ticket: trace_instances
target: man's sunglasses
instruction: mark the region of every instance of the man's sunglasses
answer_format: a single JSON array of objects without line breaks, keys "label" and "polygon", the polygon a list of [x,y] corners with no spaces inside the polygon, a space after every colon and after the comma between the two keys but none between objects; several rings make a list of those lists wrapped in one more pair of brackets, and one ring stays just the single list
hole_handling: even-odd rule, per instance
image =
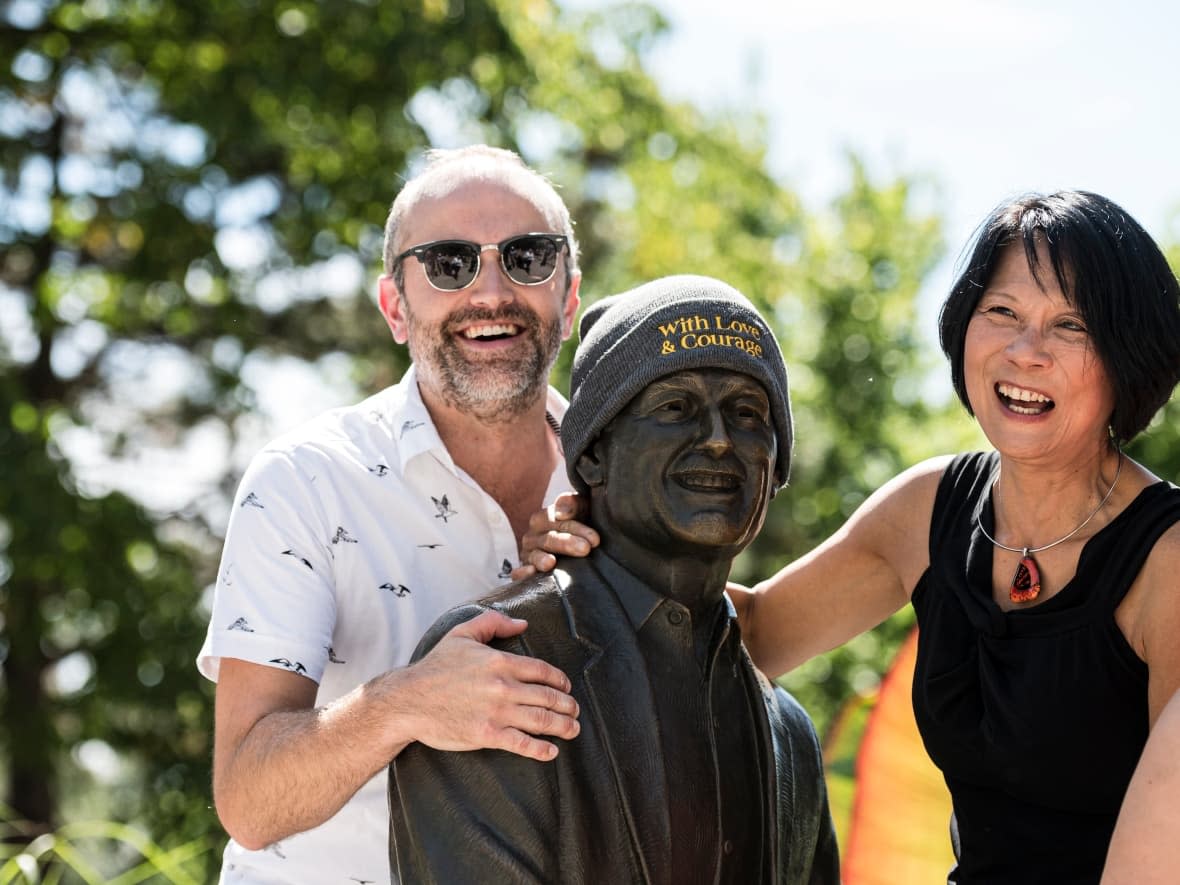
[{"label": "man's sunglasses", "polygon": [[471,241],[457,239],[433,241],[410,248],[398,255],[392,264],[395,270],[405,258],[412,255],[421,262],[427,280],[433,288],[443,291],[458,291],[470,286],[480,274],[482,251],[496,248],[502,270],[512,281],[524,285],[540,285],[552,279],[556,271],[559,253],[567,246],[567,238],[561,235],[546,233],[529,233],[508,238],[499,243],[481,245]]}]

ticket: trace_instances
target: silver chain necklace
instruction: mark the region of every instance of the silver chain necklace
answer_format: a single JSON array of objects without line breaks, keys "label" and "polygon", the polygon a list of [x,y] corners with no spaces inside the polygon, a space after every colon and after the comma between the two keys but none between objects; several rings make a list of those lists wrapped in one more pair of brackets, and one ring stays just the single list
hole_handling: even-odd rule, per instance
[{"label": "silver chain necklace", "polygon": [[[1041,589],[1039,568],[1032,555],[1056,546],[1070,539],[1085,527],[1107,503],[1115,490],[1120,476],[1123,463],[1123,454],[1120,448],[1116,474],[1109,489],[1097,506],[1080,524],[1064,536],[1050,543],[1037,547],[1012,547],[1001,543],[991,536],[984,527],[981,520],[981,510],[976,517],[977,526],[986,539],[995,546],[1009,552],[1020,553],[1022,557],[1013,576],[1009,590],[1009,596],[1012,602],[1017,603],[1031,601],[1037,598]],[[999,478],[997,467],[997,475],[991,484],[993,490]]]}]

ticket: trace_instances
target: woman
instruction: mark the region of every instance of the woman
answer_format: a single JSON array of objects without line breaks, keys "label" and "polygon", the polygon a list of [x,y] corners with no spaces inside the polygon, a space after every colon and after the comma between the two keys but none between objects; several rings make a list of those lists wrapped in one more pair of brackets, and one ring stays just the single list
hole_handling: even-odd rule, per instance
[{"label": "woman", "polygon": [[[778,675],[872,627],[910,601],[920,624],[913,702],[925,745],[946,779],[954,801],[958,863],[952,883],[1098,883],[1121,801],[1151,727],[1180,683],[1180,491],[1122,454],[1121,445],[1145,428],[1180,380],[1180,288],[1159,249],[1139,225],[1110,200],[1084,191],[1021,198],[996,210],[981,229],[967,265],[942,308],[939,331],[957,393],[996,451],[930,459],[901,474],[872,495],[834,536],[748,593],[734,592],[748,649],[765,672]],[[552,557],[534,548],[576,554],[594,533],[538,513],[525,545],[529,563],[552,567]]]}]

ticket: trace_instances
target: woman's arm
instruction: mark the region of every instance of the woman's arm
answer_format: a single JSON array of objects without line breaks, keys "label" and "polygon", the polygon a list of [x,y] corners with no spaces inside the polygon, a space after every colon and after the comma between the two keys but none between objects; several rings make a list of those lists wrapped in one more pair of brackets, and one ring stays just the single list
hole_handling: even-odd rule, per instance
[{"label": "woman's arm", "polygon": [[1152,730],[1125,797],[1108,853],[1101,885],[1162,885],[1175,882],[1180,871],[1180,691],[1166,705]]},{"label": "woman's arm", "polygon": [[906,604],[917,580],[927,568],[931,517],[938,484],[949,458],[944,457],[926,461],[900,474],[869,497],[836,533],[813,550],[754,587],[752,597],[739,607],[743,639],[755,663],[770,676],[777,676],[879,624]]},{"label": "woman's arm", "polygon": [[1107,857],[1101,885],[1150,885],[1176,882],[1180,864],[1180,646],[1175,637],[1180,634],[1180,587],[1174,578],[1180,569],[1180,524],[1174,525],[1157,540],[1140,574],[1115,617],[1135,652],[1147,663],[1149,672],[1148,701],[1151,731],[1125,796]]}]

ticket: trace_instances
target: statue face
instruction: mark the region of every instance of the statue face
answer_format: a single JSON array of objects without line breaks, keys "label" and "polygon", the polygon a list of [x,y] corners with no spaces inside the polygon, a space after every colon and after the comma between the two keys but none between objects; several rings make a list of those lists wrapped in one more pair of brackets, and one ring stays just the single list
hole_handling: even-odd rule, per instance
[{"label": "statue face", "polygon": [[577,466],[591,488],[595,524],[603,534],[620,533],[633,546],[668,555],[712,552],[719,558],[736,556],[760,530],[771,494],[777,445],[768,397],[761,383],[746,374],[713,368],[682,371],[658,380],[639,393],[608,425]]}]

